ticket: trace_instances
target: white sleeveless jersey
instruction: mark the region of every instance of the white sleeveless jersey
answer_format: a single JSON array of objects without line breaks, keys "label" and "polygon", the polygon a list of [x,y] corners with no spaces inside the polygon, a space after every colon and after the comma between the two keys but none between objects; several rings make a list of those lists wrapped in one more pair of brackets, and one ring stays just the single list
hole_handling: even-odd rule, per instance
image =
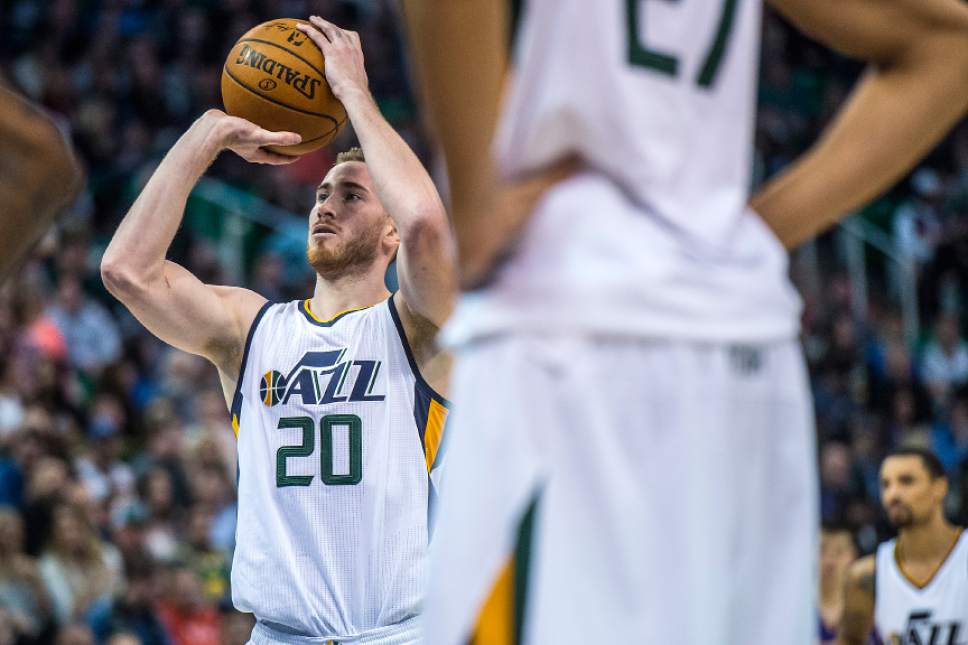
[{"label": "white sleeveless jersey", "polygon": [[340,638],[379,633],[418,614],[421,605],[428,538],[429,471],[434,464],[446,414],[445,403],[418,374],[392,299],[372,307],[346,312],[329,321],[318,321],[305,301],[265,305],[251,327],[232,409],[237,436],[239,469],[237,542],[231,575],[233,604],[277,632],[308,636]]},{"label": "white sleeveless jersey", "polygon": [[708,340],[770,340],[796,336],[801,302],[787,279],[787,253],[760,219],[747,208],[751,176],[761,10],[761,0],[595,0],[522,0],[512,84],[494,150],[505,176],[518,178],[574,152],[585,161],[590,170],[553,188],[539,204],[521,240],[486,288],[464,297],[447,336],[453,341],[508,330],[546,330],[570,327],[588,331]]},{"label": "white sleeveless jersey", "polygon": [[876,553],[875,622],[876,633],[885,645],[968,645],[968,531],[963,531],[957,543],[933,578],[922,589],[915,586],[899,569],[895,555],[896,539],[881,544]]}]

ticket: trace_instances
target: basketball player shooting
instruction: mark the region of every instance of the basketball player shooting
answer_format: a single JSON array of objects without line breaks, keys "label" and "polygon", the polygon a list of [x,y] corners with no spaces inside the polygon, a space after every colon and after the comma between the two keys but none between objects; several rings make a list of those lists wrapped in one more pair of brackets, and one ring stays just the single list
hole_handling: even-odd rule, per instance
[{"label": "basketball player shooting", "polygon": [[3,86],[0,81],[0,202],[3,206],[0,221],[0,283],[19,266],[30,250],[49,228],[58,214],[70,201],[82,186],[82,173],[78,162],[68,142],[52,121],[35,106]]},{"label": "basketball player shooting", "polygon": [[[249,122],[212,110],[198,119],[169,152],[119,226],[100,267],[106,285],[152,333],[175,347],[207,358],[217,368],[239,442],[239,526],[232,570],[232,599],[239,610],[256,614],[251,643],[319,643],[400,645],[420,642],[416,619],[423,597],[430,479],[446,413],[443,390],[449,359],[434,345],[434,335],[450,310],[455,289],[451,233],[439,196],[416,156],[383,118],[369,92],[359,37],[314,16],[305,31],[326,55],[326,78],[345,108],[363,148],[342,155],[320,184],[307,220],[307,257],[317,277],[314,293],[306,300],[276,304],[245,288],[203,284],[185,269],[165,259],[193,186],[220,152],[228,149],[254,163],[279,164],[292,160],[264,149],[298,143],[298,134],[265,131]],[[385,271],[396,255],[400,290],[391,295],[384,285]]]},{"label": "basketball player shooting", "polygon": [[[676,643],[686,645],[808,645],[815,635],[814,588],[818,520],[812,406],[798,334],[801,303],[787,276],[787,250],[821,231],[889,187],[946,133],[968,108],[968,6],[957,0],[771,0],[775,9],[819,41],[871,65],[820,141],[797,164],[749,199],[762,5],[758,0],[599,0],[528,0],[523,3],[411,0],[404,4],[419,78],[447,164],[462,283],[479,287],[462,297],[443,335],[458,354],[451,388],[459,404],[449,430],[448,469],[437,520],[425,619],[429,645],[476,643]],[[551,185],[533,205],[506,200],[510,186],[540,180],[567,157],[578,156],[584,169]],[[510,63],[511,4],[520,9]]]},{"label": "basketball player shooting", "polygon": [[892,526],[898,531],[897,537],[880,545],[875,555],[863,557],[851,566],[845,588],[845,605],[838,645],[865,645],[873,628],[881,642],[890,645],[910,645],[928,643],[960,645],[968,642],[968,533],[947,521],[943,512],[943,503],[948,490],[948,482],[941,463],[933,453],[919,448],[897,450],[883,461],[880,474],[882,505]]}]

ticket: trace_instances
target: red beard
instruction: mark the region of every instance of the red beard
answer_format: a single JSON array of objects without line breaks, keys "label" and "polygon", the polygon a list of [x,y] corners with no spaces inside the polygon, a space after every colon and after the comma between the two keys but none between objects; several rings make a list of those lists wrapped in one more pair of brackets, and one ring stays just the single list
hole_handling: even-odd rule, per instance
[{"label": "red beard", "polygon": [[381,221],[360,233],[357,237],[346,242],[340,240],[338,244],[329,248],[321,244],[314,243],[311,236],[307,244],[306,258],[309,263],[318,275],[325,280],[335,280],[351,275],[365,273],[377,258],[385,224]]}]

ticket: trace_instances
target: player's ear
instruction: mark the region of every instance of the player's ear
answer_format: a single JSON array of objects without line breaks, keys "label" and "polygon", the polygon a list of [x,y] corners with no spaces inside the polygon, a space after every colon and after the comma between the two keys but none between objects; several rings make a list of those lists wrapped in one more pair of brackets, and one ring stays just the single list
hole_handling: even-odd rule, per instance
[{"label": "player's ear", "polygon": [[391,236],[396,239],[397,243],[399,243],[399,234],[395,222],[389,215],[385,215],[385,236]]},{"label": "player's ear", "polygon": [[949,483],[947,477],[941,476],[932,481],[932,485],[933,491],[939,500],[944,500],[947,495],[949,488]]},{"label": "player's ear", "polygon": [[388,214],[386,217],[386,224],[384,230],[384,245],[388,250],[391,255],[395,257],[400,244],[400,237],[395,223]]}]

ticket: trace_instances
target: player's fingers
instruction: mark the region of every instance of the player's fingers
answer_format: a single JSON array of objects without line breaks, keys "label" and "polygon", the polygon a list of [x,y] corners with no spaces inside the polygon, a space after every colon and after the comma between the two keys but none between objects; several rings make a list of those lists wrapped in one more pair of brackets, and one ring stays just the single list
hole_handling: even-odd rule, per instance
[{"label": "player's fingers", "polygon": [[285,155],[260,148],[249,155],[248,160],[252,162],[270,165],[282,165],[291,164],[300,158],[296,156]]},{"label": "player's fingers", "polygon": [[296,133],[284,131],[273,132],[259,128],[255,133],[252,140],[261,146],[276,145],[280,146],[293,145],[297,144],[301,142],[301,136]]},{"label": "player's fingers", "polygon": [[318,29],[322,32],[331,43],[334,42],[343,35],[342,29],[318,16],[314,15],[309,18],[310,22]]},{"label": "player's fingers", "polygon": [[302,23],[297,23],[296,28],[305,34],[322,50],[326,53],[326,48],[331,44],[325,35],[310,24]]}]

